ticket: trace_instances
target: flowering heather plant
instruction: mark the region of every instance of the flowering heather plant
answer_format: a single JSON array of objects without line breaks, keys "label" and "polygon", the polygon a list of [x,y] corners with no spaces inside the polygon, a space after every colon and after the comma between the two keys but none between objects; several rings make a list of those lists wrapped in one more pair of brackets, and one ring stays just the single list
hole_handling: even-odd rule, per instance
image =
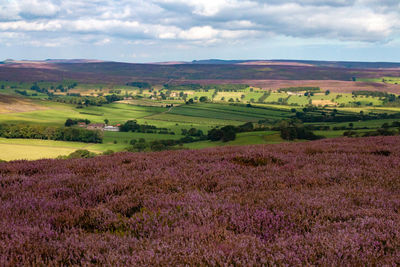
[{"label": "flowering heather plant", "polygon": [[305,143],[217,148],[194,151],[170,151],[154,153],[119,153],[108,156],[87,159],[20,161],[0,164],[0,266],[31,265],[67,265],[158,266],[162,265],[183,266],[194,266],[320,265],[327,266],[357,265],[400,265],[400,137],[372,137],[356,139],[331,139]]}]

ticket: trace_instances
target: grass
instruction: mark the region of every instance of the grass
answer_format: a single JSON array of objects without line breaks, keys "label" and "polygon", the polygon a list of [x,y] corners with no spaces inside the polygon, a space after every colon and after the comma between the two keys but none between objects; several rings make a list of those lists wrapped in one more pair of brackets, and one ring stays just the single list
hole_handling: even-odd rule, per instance
[{"label": "grass", "polygon": [[206,141],[201,141],[192,143],[184,144],[183,147],[190,149],[199,149],[220,146],[234,146],[249,145],[264,144],[268,144],[281,143],[286,141],[281,139],[279,135],[276,131],[261,131],[259,132],[255,132],[241,133],[237,134],[237,136],[235,140],[227,142],[217,141],[218,142]]},{"label": "grass", "polygon": [[49,103],[45,101],[40,101],[40,104],[49,108],[50,109],[28,112],[24,112],[8,114],[0,114],[0,122],[5,123],[13,123],[17,122],[34,123],[48,125],[63,125],[67,118],[73,118],[88,119],[92,122],[104,122],[104,119],[108,119],[111,124],[122,123],[128,120],[132,120],[159,113],[166,111],[166,108],[145,106],[135,106],[127,104],[117,104],[119,103],[110,104],[98,107],[91,106],[81,109],[74,108],[76,106],[59,103]]},{"label": "grass", "polygon": [[400,77],[382,77],[380,78],[357,78],[357,81],[364,82],[370,82],[383,83],[396,84],[400,84]]},{"label": "grass", "polygon": [[215,119],[236,121],[243,122],[256,122],[260,120],[267,118],[265,117],[278,119],[281,118],[288,117],[289,111],[266,109],[259,109],[250,107],[229,105],[223,104],[195,104],[193,105],[183,105],[179,107],[175,108],[169,113],[174,114],[186,116],[205,118]]}]

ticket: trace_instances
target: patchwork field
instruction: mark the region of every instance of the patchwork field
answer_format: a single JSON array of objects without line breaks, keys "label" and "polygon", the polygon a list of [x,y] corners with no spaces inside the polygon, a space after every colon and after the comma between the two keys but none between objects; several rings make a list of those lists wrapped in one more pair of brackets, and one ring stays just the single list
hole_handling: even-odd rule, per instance
[{"label": "patchwork field", "polygon": [[[138,124],[157,127],[156,131],[128,133],[104,133],[103,144],[91,144],[75,143],[68,147],[51,141],[33,140],[27,143],[20,140],[13,144],[11,139],[4,140],[0,159],[20,159],[24,155],[27,160],[69,154],[71,150],[84,148],[99,154],[107,150],[120,151],[128,149],[139,140],[146,140],[148,148],[151,142],[177,142],[173,149],[188,148],[199,148],[230,145],[259,144],[285,142],[278,133],[281,121],[303,118],[304,114],[318,117],[320,122],[316,123],[309,117],[304,126],[316,127],[318,135],[328,137],[340,137],[347,131],[364,134],[381,128],[386,121],[390,126],[391,135],[398,131],[395,125],[400,119],[400,106],[399,102],[400,86],[397,82],[400,75],[400,70],[390,69],[377,69],[360,67],[358,63],[336,63],[331,65],[320,62],[281,62],[277,61],[226,65],[205,64],[169,65],[104,63],[98,62],[76,64],[24,62],[0,65],[0,77],[8,77],[0,81],[0,124],[23,124],[62,127],[69,118],[76,120],[87,120],[94,123],[122,124],[129,120],[135,120]],[[249,122],[261,132],[238,133],[235,140],[226,142],[206,140],[208,131],[230,125],[235,127]],[[202,138],[191,136],[183,143],[179,141],[188,137],[184,133],[193,128],[203,133]],[[328,117],[333,113],[347,120],[342,121],[333,118],[331,123],[320,118]],[[374,91],[375,95],[356,95],[354,91]],[[309,88],[320,87],[311,93]],[[359,114],[373,117],[364,119]],[[328,127],[321,131],[320,127]]]}]

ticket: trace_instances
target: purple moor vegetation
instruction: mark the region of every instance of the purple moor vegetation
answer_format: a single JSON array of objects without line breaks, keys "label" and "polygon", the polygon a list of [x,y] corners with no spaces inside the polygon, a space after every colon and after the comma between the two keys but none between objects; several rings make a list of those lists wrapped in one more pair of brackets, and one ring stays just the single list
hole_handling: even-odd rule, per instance
[{"label": "purple moor vegetation", "polygon": [[171,151],[155,153],[121,153],[92,159],[23,161],[0,163],[0,265],[107,265],[120,266],[195,265],[199,266],[310,265],[338,266],[349,265],[400,265],[400,137],[374,137],[354,139],[332,139],[313,142],[272,145],[216,148],[197,151]]}]

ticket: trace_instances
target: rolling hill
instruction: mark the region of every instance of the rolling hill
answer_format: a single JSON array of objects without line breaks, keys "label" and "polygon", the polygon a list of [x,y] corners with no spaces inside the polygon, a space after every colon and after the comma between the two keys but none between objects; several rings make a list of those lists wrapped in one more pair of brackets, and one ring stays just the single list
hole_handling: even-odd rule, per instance
[{"label": "rolling hill", "polygon": [[101,62],[77,60],[68,61],[58,60],[49,60],[40,62],[22,61],[17,62],[11,61],[0,65],[0,79],[4,80],[29,82],[40,81],[52,81],[73,80],[88,83],[114,83],[123,84],[133,81],[145,81],[155,84],[162,84],[166,83],[177,84],[196,82],[208,83],[218,81],[233,83],[243,80],[254,82],[273,80],[315,80],[326,81],[330,80],[351,81],[354,77],[361,78],[378,78],[386,76],[400,77],[399,63],[393,63],[320,62],[308,61],[228,61],[223,63],[214,60],[180,64],[142,64],[111,62]]}]

